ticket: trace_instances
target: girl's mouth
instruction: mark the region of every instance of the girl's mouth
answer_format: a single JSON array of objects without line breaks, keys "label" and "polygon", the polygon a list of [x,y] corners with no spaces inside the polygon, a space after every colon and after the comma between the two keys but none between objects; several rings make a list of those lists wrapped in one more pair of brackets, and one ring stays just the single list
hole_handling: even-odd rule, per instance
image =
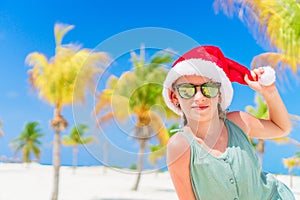
[{"label": "girl's mouth", "polygon": [[204,110],[208,108],[210,106],[193,106],[192,108],[196,110]]}]

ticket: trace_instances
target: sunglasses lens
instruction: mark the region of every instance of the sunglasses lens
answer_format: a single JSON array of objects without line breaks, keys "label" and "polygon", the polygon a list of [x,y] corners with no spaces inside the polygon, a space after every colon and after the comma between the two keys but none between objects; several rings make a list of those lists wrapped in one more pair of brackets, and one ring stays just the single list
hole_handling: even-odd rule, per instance
[{"label": "sunglasses lens", "polygon": [[183,98],[188,99],[194,96],[195,92],[195,88],[196,89],[193,85],[189,84],[182,84],[177,87],[179,95]]},{"label": "sunglasses lens", "polygon": [[221,86],[217,83],[211,82],[210,82],[203,84],[201,87],[201,91],[204,96],[208,98],[213,98],[217,96],[219,92],[219,87]]}]

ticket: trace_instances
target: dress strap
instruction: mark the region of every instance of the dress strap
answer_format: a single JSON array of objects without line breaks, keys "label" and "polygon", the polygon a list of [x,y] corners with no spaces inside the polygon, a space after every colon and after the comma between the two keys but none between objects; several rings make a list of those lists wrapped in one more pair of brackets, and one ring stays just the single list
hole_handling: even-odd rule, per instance
[{"label": "dress strap", "polygon": [[183,131],[180,131],[182,132],[178,132],[183,135],[184,135],[187,140],[188,140],[190,144],[196,139],[194,138],[189,134]]}]

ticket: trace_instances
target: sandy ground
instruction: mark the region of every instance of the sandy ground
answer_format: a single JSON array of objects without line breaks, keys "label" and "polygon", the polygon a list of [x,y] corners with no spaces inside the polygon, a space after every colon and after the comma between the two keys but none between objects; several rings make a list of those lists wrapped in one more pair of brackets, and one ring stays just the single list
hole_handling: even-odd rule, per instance
[{"label": "sandy ground", "polygon": [[[61,167],[60,180],[59,200],[174,200],[178,199],[174,189],[168,172],[160,173],[149,172],[142,175],[138,191],[131,191],[136,179],[136,174],[132,173],[108,168],[105,172],[103,167],[78,167],[74,175],[72,167]],[[0,200],[49,200],[52,192],[52,176],[53,170],[52,166],[45,166],[37,164],[8,164],[0,163]],[[300,177],[293,177],[293,187],[292,189],[296,196],[296,200],[300,200]],[[284,175],[277,175],[278,179],[289,185],[289,177]]]}]

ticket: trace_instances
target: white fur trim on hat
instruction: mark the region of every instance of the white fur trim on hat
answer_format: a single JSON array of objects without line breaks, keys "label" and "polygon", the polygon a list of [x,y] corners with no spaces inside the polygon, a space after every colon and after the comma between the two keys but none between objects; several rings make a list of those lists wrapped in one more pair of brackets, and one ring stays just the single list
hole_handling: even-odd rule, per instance
[{"label": "white fur trim on hat", "polygon": [[182,76],[189,75],[197,75],[209,78],[213,81],[222,83],[220,88],[221,96],[221,107],[224,112],[227,109],[231,103],[233,95],[233,90],[231,82],[224,71],[215,63],[210,61],[194,58],[196,59],[191,59],[182,61],[176,64],[169,72],[164,82],[164,87],[162,93],[167,106],[173,111],[179,115],[183,112],[171,102],[169,90],[171,90],[172,85],[176,80]]},{"label": "white fur trim on hat", "polygon": [[269,66],[265,66],[264,68],[263,66],[264,72],[261,77],[260,77],[258,81],[261,85],[268,86],[274,83],[276,78],[275,71],[272,67]]}]

